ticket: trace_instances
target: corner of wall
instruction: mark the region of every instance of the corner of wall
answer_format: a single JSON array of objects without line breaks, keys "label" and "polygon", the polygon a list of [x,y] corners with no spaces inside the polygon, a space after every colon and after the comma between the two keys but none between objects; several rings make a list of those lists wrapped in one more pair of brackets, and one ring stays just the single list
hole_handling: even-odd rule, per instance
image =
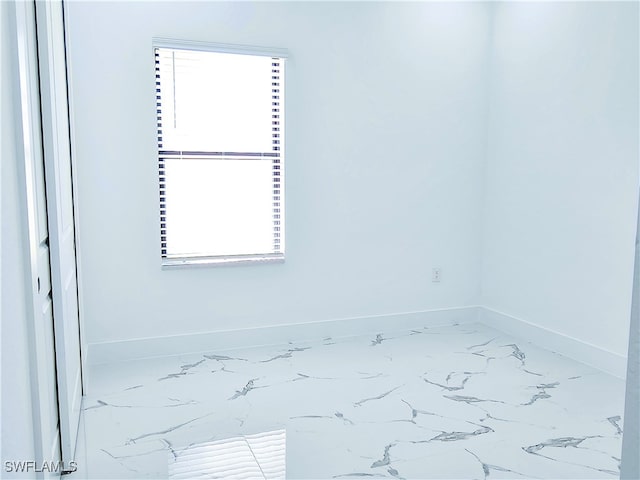
[{"label": "corner of wall", "polygon": [[484,115],[485,119],[484,124],[484,142],[482,154],[483,160],[483,167],[482,177],[478,180],[481,184],[480,221],[481,226],[480,233],[478,237],[478,280],[477,278],[478,285],[477,304],[484,305],[484,271],[485,273],[484,255],[487,232],[487,194],[488,190],[487,185],[490,154],[491,150],[490,146],[491,126],[491,112],[493,92],[493,87],[492,76],[494,61],[494,53],[495,33],[494,28],[497,3],[491,1],[487,6],[488,10],[487,21],[488,21],[485,57],[485,82]]}]

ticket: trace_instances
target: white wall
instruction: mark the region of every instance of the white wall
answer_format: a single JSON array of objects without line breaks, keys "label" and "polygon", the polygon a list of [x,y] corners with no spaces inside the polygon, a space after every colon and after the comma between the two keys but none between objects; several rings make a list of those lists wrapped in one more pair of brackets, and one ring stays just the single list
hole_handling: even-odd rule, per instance
[{"label": "white wall", "polygon": [[489,134],[487,158],[485,219],[482,260],[482,303],[490,308],[623,356],[627,350],[638,186],[638,99],[638,4],[634,2],[534,3],[505,3],[495,5],[490,81]]},{"label": "white wall", "polygon": [[[482,174],[484,167],[488,21],[488,6],[479,4],[394,3],[90,2],[69,2],[67,16],[70,53],[79,226],[78,236],[81,248],[86,341],[90,343],[421,310],[476,304],[479,292]],[[283,265],[160,270],[152,41],[153,36],[288,48],[291,56],[287,66],[287,260]],[[443,267],[443,283],[431,284],[431,268]]]},{"label": "white wall", "polygon": [[15,16],[13,2],[1,1],[0,6],[0,47],[0,111],[1,205],[2,230],[1,235],[1,320],[1,433],[0,454],[2,478],[29,478],[33,475],[20,474],[10,475],[4,471],[6,461],[24,461],[36,459],[30,383],[29,347],[27,325],[26,299],[24,266],[28,251],[25,240],[26,220],[23,216],[21,206],[22,202],[18,189],[19,182],[18,169],[19,156],[17,152],[19,132],[15,125],[17,119],[14,101],[19,96],[15,76],[17,70]]}]

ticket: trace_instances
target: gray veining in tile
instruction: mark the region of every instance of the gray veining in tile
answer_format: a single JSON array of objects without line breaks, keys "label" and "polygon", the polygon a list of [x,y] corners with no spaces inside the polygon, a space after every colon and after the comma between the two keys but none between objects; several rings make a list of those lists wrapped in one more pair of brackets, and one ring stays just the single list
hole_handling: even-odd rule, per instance
[{"label": "gray veining in tile", "polygon": [[258,436],[263,432],[286,432],[286,476],[292,479],[354,478],[421,479],[456,478],[462,479],[521,478],[562,479],[617,478],[621,444],[624,385],[621,380],[481,325],[456,325],[341,339],[327,337],[317,342],[151,359],[93,367],[90,373],[94,389],[84,402],[82,445],[87,464],[84,473],[87,478],[178,478],[200,458],[212,460],[211,455],[231,455],[235,447],[257,478],[283,478],[279,465],[271,477],[268,473],[270,454],[284,462],[284,449],[273,446],[285,436]]}]

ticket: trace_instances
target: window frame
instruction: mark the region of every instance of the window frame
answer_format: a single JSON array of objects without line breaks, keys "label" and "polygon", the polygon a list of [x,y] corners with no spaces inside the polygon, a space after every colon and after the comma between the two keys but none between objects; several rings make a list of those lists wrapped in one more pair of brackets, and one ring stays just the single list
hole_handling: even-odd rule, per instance
[{"label": "window frame", "polygon": [[[208,52],[225,53],[279,58],[286,62],[289,56],[288,50],[283,48],[254,46],[172,39],[153,37],[152,42],[152,58],[155,58],[156,48],[179,49]],[[217,256],[201,256],[168,258],[161,253],[161,269],[168,269],[190,267],[207,267],[241,265],[277,264],[285,262],[285,252],[279,253],[221,255]],[[280,213],[283,227],[285,223],[284,180],[285,173],[284,169],[286,133],[283,140],[280,146],[280,163],[282,199],[280,203]],[[279,94],[283,98],[280,103],[285,118],[281,125],[281,129],[286,132],[286,104],[284,100],[285,92]],[[158,224],[159,238],[162,247],[163,228],[160,221],[161,213]],[[155,145],[157,162],[159,162],[160,151],[156,137]],[[280,232],[284,244],[285,229],[281,228]],[[283,76],[283,81],[286,86],[286,67]],[[154,115],[157,122],[157,105],[154,109]],[[157,86],[153,85],[154,99],[157,94],[155,90]],[[158,177],[158,186],[161,187],[160,178]],[[153,67],[155,72],[155,60]]]}]

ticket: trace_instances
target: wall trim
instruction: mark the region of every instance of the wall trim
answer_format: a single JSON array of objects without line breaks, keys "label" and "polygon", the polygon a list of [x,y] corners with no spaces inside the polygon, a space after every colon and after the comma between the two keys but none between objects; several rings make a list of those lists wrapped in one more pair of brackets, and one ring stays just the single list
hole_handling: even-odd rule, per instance
[{"label": "wall trim", "polygon": [[608,373],[618,378],[625,379],[626,375],[626,357],[581,340],[535,324],[502,312],[487,307],[480,306],[478,321],[485,325],[496,329],[542,348],[546,349]]},{"label": "wall trim", "polygon": [[285,344],[289,342],[309,342],[328,337],[343,338],[386,332],[390,333],[424,327],[432,327],[462,324],[480,323],[538,346],[593,367],[622,379],[626,376],[626,357],[597,346],[485,306],[474,305],[413,312],[357,317],[302,323],[155,337],[150,337],[119,341],[92,343],[87,344],[87,364],[91,366],[116,362],[166,356],[192,354]]},{"label": "wall trim", "polygon": [[240,329],[175,335],[159,337],[150,337],[119,341],[92,343],[87,344],[87,365],[93,365],[155,357],[198,353],[285,344],[289,342],[300,342],[315,341],[326,337],[341,338],[386,332],[404,331],[425,326],[431,327],[478,322],[478,306],[467,306],[412,312],[347,318],[322,321]]}]

